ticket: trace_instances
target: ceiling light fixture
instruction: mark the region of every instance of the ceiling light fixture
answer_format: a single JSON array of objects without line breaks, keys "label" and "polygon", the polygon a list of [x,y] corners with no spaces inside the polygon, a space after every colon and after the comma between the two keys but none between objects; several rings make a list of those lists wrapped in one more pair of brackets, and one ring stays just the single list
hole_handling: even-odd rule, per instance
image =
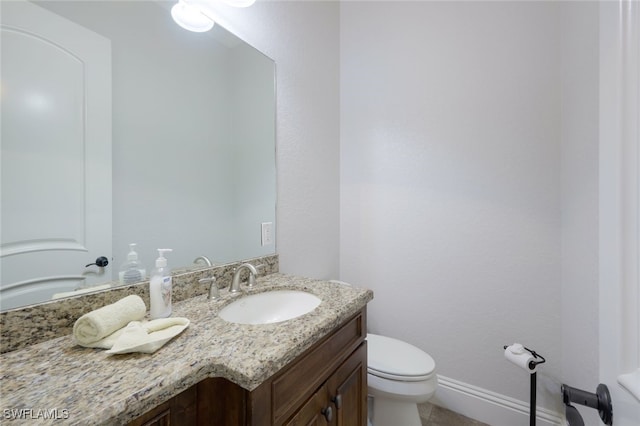
[{"label": "ceiling light fixture", "polygon": [[248,7],[254,4],[256,0],[224,0],[228,5],[236,7]]},{"label": "ceiling light fixture", "polygon": [[180,0],[177,4],[172,7],[171,11],[171,15],[173,19],[178,25],[187,30],[194,32],[205,32],[211,30],[214,25],[214,21],[205,15],[197,8],[189,4],[184,0]]}]

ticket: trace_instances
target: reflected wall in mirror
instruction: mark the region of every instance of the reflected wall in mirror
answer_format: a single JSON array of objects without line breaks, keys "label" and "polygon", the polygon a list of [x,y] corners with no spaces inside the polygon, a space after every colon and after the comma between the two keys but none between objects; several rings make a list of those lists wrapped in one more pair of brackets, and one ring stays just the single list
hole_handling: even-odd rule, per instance
[{"label": "reflected wall in mirror", "polygon": [[[53,295],[116,280],[126,257],[132,242],[147,273],[153,268],[157,248],[173,248],[167,259],[171,268],[190,267],[198,256],[206,256],[215,264],[275,253],[275,242],[262,246],[261,223],[275,223],[276,192],[275,149],[275,62],[219,26],[206,33],[188,32],[174,23],[169,13],[174,2],[134,1],[85,1],[1,2],[2,11],[2,210],[0,310],[50,300]],[[47,24],[29,21],[19,9],[26,6],[36,11],[36,20],[48,19]],[[98,170],[109,179],[104,186],[87,182]],[[108,267],[87,266],[100,255],[110,259]],[[92,233],[104,234],[105,243],[91,248]],[[61,42],[56,34],[38,34],[44,26],[64,35]],[[70,37],[69,25],[88,35]],[[104,153],[89,159],[92,152]]]}]

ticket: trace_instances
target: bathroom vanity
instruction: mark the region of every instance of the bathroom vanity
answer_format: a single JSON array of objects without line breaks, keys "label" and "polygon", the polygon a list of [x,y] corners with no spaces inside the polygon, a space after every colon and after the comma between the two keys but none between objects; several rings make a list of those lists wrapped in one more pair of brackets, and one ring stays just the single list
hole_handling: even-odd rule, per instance
[{"label": "bathroom vanity", "polygon": [[173,316],[189,317],[191,324],[185,331],[154,354],[133,354],[110,356],[101,350],[78,347],[69,336],[64,336],[1,355],[0,372],[3,410],[58,410],[69,424],[117,424],[150,425],[157,424],[260,425],[303,424],[366,425],[366,304],[374,297],[370,290],[353,288],[333,283],[275,273],[259,278],[255,288],[244,293],[289,289],[309,292],[321,298],[320,306],[307,314],[281,323],[251,325],[226,322],[217,313],[241,294],[233,296],[224,291],[222,300],[210,301],[204,296],[197,296],[174,304]]},{"label": "bathroom vanity", "polygon": [[130,426],[177,424],[204,425],[296,425],[323,424],[353,426],[366,424],[367,412],[366,408],[367,390],[366,383],[367,367],[365,310],[364,308],[335,331],[322,339],[287,366],[252,391],[248,391],[224,378],[208,378],[153,409],[131,422]]}]

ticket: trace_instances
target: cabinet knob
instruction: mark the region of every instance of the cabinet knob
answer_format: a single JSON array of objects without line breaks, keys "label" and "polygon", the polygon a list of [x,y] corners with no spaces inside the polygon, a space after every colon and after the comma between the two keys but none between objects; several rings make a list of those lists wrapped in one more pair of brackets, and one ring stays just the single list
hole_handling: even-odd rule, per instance
[{"label": "cabinet knob", "polygon": [[321,415],[322,413],[329,424],[332,420],[333,416],[333,411],[331,407],[330,406],[325,408],[324,407],[321,411]]},{"label": "cabinet knob", "polygon": [[337,409],[340,409],[342,405],[342,396],[340,395],[336,395],[336,396],[331,399],[331,400],[335,405]]}]

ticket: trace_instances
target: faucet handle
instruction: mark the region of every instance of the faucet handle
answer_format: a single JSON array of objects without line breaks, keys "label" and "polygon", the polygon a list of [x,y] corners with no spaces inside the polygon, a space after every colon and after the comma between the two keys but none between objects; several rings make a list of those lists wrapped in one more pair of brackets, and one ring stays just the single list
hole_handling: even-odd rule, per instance
[{"label": "faucet handle", "polygon": [[216,280],[215,276],[211,276],[213,277],[200,279],[198,283],[203,284],[209,283],[209,290],[208,299],[211,300],[216,300],[220,297],[219,290]]}]

